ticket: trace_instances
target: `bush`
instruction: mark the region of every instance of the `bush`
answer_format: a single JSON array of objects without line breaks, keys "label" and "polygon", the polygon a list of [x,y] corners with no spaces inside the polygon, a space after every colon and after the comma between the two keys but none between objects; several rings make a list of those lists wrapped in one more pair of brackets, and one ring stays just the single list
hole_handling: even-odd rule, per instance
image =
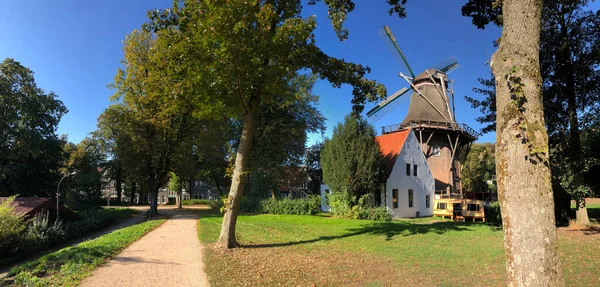
[{"label": "bush", "polygon": [[[240,209],[241,212],[252,213],[258,213],[262,212],[261,205],[261,200],[257,198],[251,197],[242,197]],[[224,201],[226,201],[226,197],[224,197]]]},{"label": "bush", "polygon": [[223,201],[221,200],[198,199],[197,199],[191,199],[187,200],[183,200],[181,205],[207,205],[211,207],[211,209],[220,209],[223,205]]},{"label": "bush", "polygon": [[326,195],[330,209],[330,212],[336,216],[345,217],[349,215],[351,211],[350,204],[350,198],[348,194],[343,192],[333,192]]},{"label": "bush", "polygon": [[499,202],[494,202],[486,206],[484,204],[485,220],[488,222],[497,225],[501,226],[502,224],[502,220],[500,207]]},{"label": "bush", "polygon": [[275,200],[269,199],[261,201],[261,212],[269,214],[287,214],[308,215],[312,215],[317,214],[320,210],[320,196],[310,195],[305,198],[297,199],[293,199],[287,198]]},{"label": "bush", "polygon": [[15,196],[13,196],[0,203],[0,257],[4,257],[14,252],[14,248],[16,244],[19,241],[21,233],[25,230],[26,224],[22,220],[21,216],[15,212],[13,207],[11,205],[14,200]]},{"label": "bush", "polygon": [[372,194],[366,194],[360,197],[357,203],[351,207],[351,202],[349,198],[342,193],[333,193],[329,195],[331,209],[333,214],[340,217],[344,217],[354,219],[381,221],[390,221],[392,217],[385,207],[377,207],[374,195]]},{"label": "bush", "polygon": [[19,248],[21,253],[32,253],[36,251],[46,249],[53,245],[63,241],[69,237],[65,225],[62,221],[56,221],[52,224],[49,223],[49,212],[44,213],[39,213],[29,222],[29,226],[20,241]]}]

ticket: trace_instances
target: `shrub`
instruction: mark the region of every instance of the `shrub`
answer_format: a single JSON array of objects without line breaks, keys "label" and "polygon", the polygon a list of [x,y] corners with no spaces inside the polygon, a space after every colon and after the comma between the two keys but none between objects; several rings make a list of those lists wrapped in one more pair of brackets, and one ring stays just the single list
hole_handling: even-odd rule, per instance
[{"label": "shrub", "polygon": [[390,221],[392,220],[392,216],[388,211],[386,207],[375,207],[377,208],[373,208],[369,209],[367,218],[365,219],[376,221]]},{"label": "shrub", "polygon": [[330,209],[330,212],[336,216],[340,216],[345,217],[349,215],[351,211],[350,204],[350,198],[348,194],[344,192],[333,192],[326,195],[327,197]]},{"label": "shrub", "polygon": [[[240,209],[241,212],[254,213],[260,213],[261,211],[261,200],[257,198],[251,197],[242,197]],[[225,202],[226,198],[224,198]]]},{"label": "shrub", "polygon": [[499,202],[494,202],[486,206],[484,204],[485,220],[488,222],[497,225],[501,226],[502,224],[502,220],[500,207]]},{"label": "shrub", "polygon": [[8,254],[14,252],[13,248],[19,240],[21,233],[26,229],[26,224],[22,220],[21,216],[15,212],[13,207],[11,205],[14,200],[15,196],[13,196],[0,203],[0,257],[4,257]]},{"label": "shrub", "polygon": [[46,249],[53,245],[63,241],[68,238],[67,231],[65,225],[62,221],[57,221],[52,224],[49,223],[49,216],[48,211],[44,213],[38,213],[30,222],[26,232],[22,237],[20,241],[19,248],[21,253],[32,253],[36,251]]},{"label": "shrub", "polygon": [[366,194],[360,197],[356,204],[350,208],[351,202],[348,198],[344,198],[344,194],[330,194],[330,206],[336,206],[331,208],[334,215],[353,219],[358,219],[380,221],[390,221],[392,217],[385,207],[377,207],[374,196],[373,194]]},{"label": "shrub", "polygon": [[320,196],[310,195],[305,198],[295,199],[286,198],[275,200],[269,199],[261,201],[261,212],[269,214],[287,214],[308,215],[312,215],[317,214],[320,210]]},{"label": "shrub", "polygon": [[211,209],[220,209],[223,205],[223,201],[221,200],[198,199],[197,199],[191,199],[187,200],[183,200],[181,205],[207,205],[211,207]]}]

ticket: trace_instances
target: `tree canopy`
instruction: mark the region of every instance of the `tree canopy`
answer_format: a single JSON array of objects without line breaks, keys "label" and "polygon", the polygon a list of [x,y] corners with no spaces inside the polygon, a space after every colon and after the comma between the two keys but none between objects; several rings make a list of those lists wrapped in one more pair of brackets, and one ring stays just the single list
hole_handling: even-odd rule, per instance
[{"label": "tree canopy", "polygon": [[62,147],[63,143],[56,134],[58,124],[62,116],[67,113],[67,109],[52,91],[47,93],[36,85],[33,72],[13,59],[5,59],[0,65],[0,196],[19,194],[25,196],[47,196],[54,194],[56,185],[60,178],[58,173],[62,160]]},{"label": "tree canopy", "polygon": [[375,139],[376,134],[374,128],[364,118],[348,115],[345,118],[344,123],[340,123],[334,128],[332,137],[324,141],[320,164],[323,170],[323,181],[330,187],[333,192],[340,193],[347,193],[350,199],[350,204],[355,203],[361,195],[368,194],[374,194],[376,198],[379,194],[380,186],[384,179],[384,158],[380,151],[380,148]]},{"label": "tree canopy", "polygon": [[493,184],[491,185],[487,182],[495,178],[496,171],[495,168],[495,153],[494,144],[490,143],[473,143],[462,166],[461,173],[461,179],[462,187],[464,192],[494,192],[495,188]]}]

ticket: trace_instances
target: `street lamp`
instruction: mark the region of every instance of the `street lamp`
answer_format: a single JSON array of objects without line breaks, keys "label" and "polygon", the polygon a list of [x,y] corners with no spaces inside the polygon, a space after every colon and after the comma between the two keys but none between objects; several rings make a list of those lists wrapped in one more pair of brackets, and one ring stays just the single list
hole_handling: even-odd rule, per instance
[{"label": "street lamp", "polygon": [[72,172],[68,174],[61,178],[59,182],[58,181],[56,196],[56,220],[60,219],[59,218],[59,198],[60,194],[59,187],[60,189],[60,184],[64,178],[71,176],[76,174],[76,172]]}]

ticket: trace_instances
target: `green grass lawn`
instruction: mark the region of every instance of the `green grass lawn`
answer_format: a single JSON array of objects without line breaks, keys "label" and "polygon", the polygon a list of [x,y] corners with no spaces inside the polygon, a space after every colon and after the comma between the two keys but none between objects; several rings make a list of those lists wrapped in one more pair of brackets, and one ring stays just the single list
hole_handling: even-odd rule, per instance
[{"label": "green grass lawn", "polygon": [[[384,223],[313,216],[271,215],[243,215],[238,218],[237,229],[238,240],[245,248],[223,252],[206,248],[206,267],[212,286],[260,286],[265,285],[336,286],[345,285],[368,286],[474,286],[503,286],[505,277],[504,256],[502,232],[499,228],[479,223],[456,223],[431,218]],[[600,234],[560,230],[559,234],[563,267],[567,284],[575,286],[594,286],[600,279],[600,261],[593,259],[600,257]],[[205,211],[199,222],[199,236],[202,242],[210,246],[218,237],[222,217]]]},{"label": "green grass lawn", "polygon": [[27,286],[75,286],[86,277],[90,275],[93,269],[104,263],[105,259],[119,252],[165,221],[165,219],[154,220],[120,229],[92,240],[48,254],[38,259],[13,268],[8,275],[10,277],[14,276],[14,282],[0,282],[0,285]]}]

